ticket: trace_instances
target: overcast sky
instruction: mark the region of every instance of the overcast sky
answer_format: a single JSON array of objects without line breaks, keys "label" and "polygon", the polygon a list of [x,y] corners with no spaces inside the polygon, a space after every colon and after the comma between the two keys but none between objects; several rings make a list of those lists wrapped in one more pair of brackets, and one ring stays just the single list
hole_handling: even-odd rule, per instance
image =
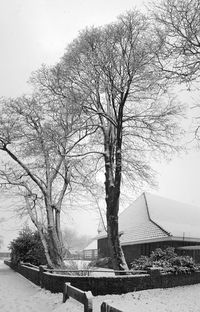
[{"label": "overcast sky", "polygon": [[[39,68],[42,63],[49,64],[55,64],[63,54],[66,46],[78,35],[78,32],[87,26],[96,25],[102,25],[113,21],[120,14],[131,9],[135,6],[142,7],[142,1],[124,0],[74,0],[70,1],[64,0],[0,0],[0,96],[11,97],[19,96],[30,91],[27,82],[30,76],[31,72]],[[155,164],[158,171],[158,189],[152,191],[163,196],[185,202],[191,203],[200,206],[200,193],[199,188],[200,166],[200,153],[193,150],[186,155],[182,155],[182,158],[177,157],[170,163]],[[0,223],[0,235],[4,236],[4,250],[6,248],[8,241],[16,236],[16,230],[20,229],[20,224],[16,217],[11,214],[13,202],[8,204],[2,196],[0,196],[1,201],[0,206],[0,220],[2,217],[9,218],[9,222]],[[76,213],[70,217],[70,224],[77,227],[80,233],[87,232],[96,235],[97,216],[85,212],[84,214]],[[4,211],[9,205],[9,215]]]}]

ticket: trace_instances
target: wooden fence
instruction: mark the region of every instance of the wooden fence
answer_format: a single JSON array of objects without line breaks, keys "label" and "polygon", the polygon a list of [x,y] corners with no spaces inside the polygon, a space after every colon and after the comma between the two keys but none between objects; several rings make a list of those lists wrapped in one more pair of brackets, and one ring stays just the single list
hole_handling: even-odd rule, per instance
[{"label": "wooden fence", "polygon": [[[70,297],[71,297],[84,305],[84,312],[93,312],[93,297],[91,292],[90,291],[86,292],[82,291],[79,289],[75,287],[71,286],[71,284],[69,283],[65,283],[64,289],[63,292],[63,304]],[[118,309],[117,309],[105,302],[104,301],[101,305],[101,312],[124,312]]]},{"label": "wooden fence", "polygon": [[69,283],[65,283],[64,289],[63,292],[63,302],[67,302],[65,301],[70,297],[74,298],[76,300],[84,305],[84,312],[92,312],[93,310],[93,304],[92,299],[93,297],[91,292],[90,291],[86,292],[82,291],[79,289],[75,287],[71,286],[71,284]]},{"label": "wooden fence", "polygon": [[105,302],[104,301],[101,305],[101,312],[123,312],[123,311],[116,308],[115,308],[107,303]]}]

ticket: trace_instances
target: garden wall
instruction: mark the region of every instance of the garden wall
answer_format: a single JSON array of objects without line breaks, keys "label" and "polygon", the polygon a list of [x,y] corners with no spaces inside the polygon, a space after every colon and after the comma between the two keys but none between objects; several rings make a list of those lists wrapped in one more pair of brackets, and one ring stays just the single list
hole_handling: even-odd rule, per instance
[{"label": "garden wall", "polygon": [[38,269],[26,266],[27,265],[19,265],[14,267],[9,261],[5,261],[5,263],[18,272],[36,284],[39,285],[52,292],[63,292],[64,283],[69,282],[74,286],[84,291],[91,291],[94,296],[99,295],[114,294],[118,294],[141,290],[156,288],[166,288],[200,283],[200,271],[189,274],[182,274],[174,275],[170,273],[168,274],[159,274],[159,272],[153,272],[149,274],[138,275],[106,277],[76,276],[64,275],[51,273],[43,271],[43,272]]}]

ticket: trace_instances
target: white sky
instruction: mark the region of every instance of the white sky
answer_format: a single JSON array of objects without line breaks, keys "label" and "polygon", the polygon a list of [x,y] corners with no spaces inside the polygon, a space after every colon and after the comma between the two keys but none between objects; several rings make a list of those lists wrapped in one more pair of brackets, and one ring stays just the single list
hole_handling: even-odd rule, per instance
[{"label": "white sky", "polygon": [[[11,97],[19,96],[29,91],[28,80],[32,71],[36,70],[40,67],[42,63],[49,64],[55,64],[63,54],[66,46],[70,42],[77,36],[78,32],[87,26],[96,25],[100,25],[111,22],[120,14],[136,6],[141,7],[143,1],[137,0],[75,0],[71,1],[63,0],[0,0],[0,96]],[[154,193],[181,201],[191,203],[200,206],[200,193],[199,188],[200,166],[200,152],[192,151],[186,155],[182,155],[182,159],[177,158],[168,164],[159,164],[155,166],[159,173],[158,177],[159,187]],[[79,212],[70,217],[70,221],[71,225],[76,226],[79,233],[85,233],[96,234],[97,216],[92,216],[91,211],[83,213]],[[16,233],[20,226],[16,217],[12,217],[7,223],[0,223],[0,235],[4,235],[4,245],[3,249],[5,249],[9,240],[15,237]],[[0,203],[0,217],[7,217],[5,210],[7,205],[3,198]]]}]

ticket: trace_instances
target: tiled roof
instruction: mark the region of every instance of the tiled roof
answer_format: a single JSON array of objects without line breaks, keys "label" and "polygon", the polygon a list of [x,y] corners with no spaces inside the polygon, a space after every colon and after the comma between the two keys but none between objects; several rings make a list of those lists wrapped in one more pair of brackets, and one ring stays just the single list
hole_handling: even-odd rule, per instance
[{"label": "tiled roof", "polygon": [[173,200],[161,197],[153,194],[145,193],[146,200],[150,218],[157,224],[170,233],[172,236],[192,239],[200,239],[200,207],[195,206],[183,203]]},{"label": "tiled roof", "polygon": [[[123,234],[120,237],[121,244],[124,245],[131,243],[138,243],[142,241],[158,240],[165,239],[169,236],[166,232],[150,220],[144,194],[143,194],[137,199],[127,208],[119,215],[119,232]],[[107,236],[106,232],[99,234],[98,238]]]},{"label": "tiled roof", "polygon": [[150,220],[146,202],[145,194],[142,194],[139,198],[135,200],[132,204],[121,213],[119,217],[119,230],[124,232],[121,237],[121,241],[122,245],[132,242],[136,242],[152,240],[157,239],[164,239],[169,236],[166,232]]},{"label": "tiled roof", "polygon": [[[144,193],[138,198],[127,208],[119,215],[119,230],[122,234],[120,238],[122,245],[131,244],[135,244],[143,242],[166,240],[170,238],[177,238],[181,239],[185,238],[194,239],[200,239],[200,208],[184,204],[171,200],[155,195],[147,193]],[[107,236],[105,232],[97,237],[99,238]]]},{"label": "tiled roof", "polygon": [[142,223],[138,225],[137,225],[133,228],[125,229],[123,234],[121,237],[121,242],[122,244],[134,242],[138,242],[150,240],[162,239],[168,237],[168,235],[156,225],[153,222],[149,221],[148,222]]},{"label": "tiled roof", "polygon": [[94,241],[90,242],[90,244],[85,247],[84,250],[94,250],[92,249],[97,250],[97,240],[92,240]]}]

